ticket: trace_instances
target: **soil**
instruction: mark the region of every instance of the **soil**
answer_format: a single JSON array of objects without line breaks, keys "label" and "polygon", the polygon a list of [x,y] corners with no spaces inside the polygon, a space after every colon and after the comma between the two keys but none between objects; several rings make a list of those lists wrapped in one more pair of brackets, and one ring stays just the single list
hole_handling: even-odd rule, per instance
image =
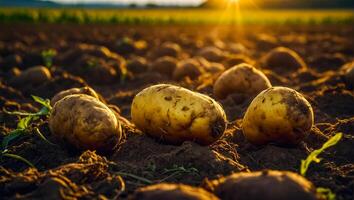
[{"label": "soil", "polygon": [[[149,66],[156,58],[150,53],[157,51],[159,46],[165,42],[173,42],[181,46],[181,51],[174,56],[180,60],[196,55],[202,47],[213,46],[221,47],[223,52],[229,52],[228,44],[241,43],[248,49],[245,53],[252,63],[257,63],[270,49],[280,46],[285,46],[297,52],[304,60],[308,66],[306,70],[285,73],[280,75],[269,69],[264,71],[274,86],[279,85],[290,87],[302,93],[312,105],[315,115],[315,123],[307,138],[298,145],[289,147],[270,144],[263,146],[254,146],[246,141],[242,135],[241,124],[244,113],[252,99],[238,94],[231,95],[220,102],[225,110],[229,121],[227,130],[222,138],[210,146],[201,146],[192,142],[186,142],[178,146],[163,143],[147,136],[132,126],[125,126],[126,137],[118,149],[108,155],[90,151],[80,151],[54,138],[49,131],[47,119],[43,118],[36,124],[47,139],[57,145],[51,145],[43,141],[35,133],[30,133],[16,139],[10,143],[9,152],[24,157],[35,165],[36,169],[32,168],[20,161],[5,157],[0,159],[0,193],[3,199],[39,199],[44,196],[48,199],[60,199],[60,197],[89,199],[125,199],[138,188],[156,183],[182,183],[194,186],[200,186],[205,178],[212,179],[228,175],[234,172],[270,169],[299,172],[301,160],[306,158],[311,151],[320,147],[329,137],[341,131],[344,137],[340,142],[320,155],[322,159],[320,163],[311,165],[306,176],[315,186],[329,188],[337,195],[337,199],[354,199],[354,89],[345,82],[340,70],[342,65],[354,59],[354,28],[348,25],[304,26],[248,26],[239,31],[230,27],[198,26],[129,26],[95,25],[0,24],[0,43],[0,141],[9,132],[15,128],[19,117],[6,114],[3,110],[34,112],[41,107],[31,99],[31,94],[50,99],[59,91],[75,87],[90,86],[103,96],[107,103],[119,107],[122,116],[130,120],[130,105],[135,94],[147,86],[158,83],[173,83],[212,96],[212,86],[217,74],[204,74],[194,79],[186,78],[177,82],[165,75],[150,71],[135,73],[129,72],[123,76],[126,61],[137,56],[145,57]],[[15,67],[22,70],[39,65],[45,65],[40,52],[54,48],[57,52],[50,69],[52,78],[39,84],[14,84],[13,79],[16,75]],[[96,51],[77,48],[82,43],[93,45]],[[140,41],[136,44],[127,44],[128,41]],[[227,58],[223,59],[220,63],[227,65]],[[107,47],[110,53],[105,52],[101,47]],[[97,69],[97,64],[103,67]]]}]

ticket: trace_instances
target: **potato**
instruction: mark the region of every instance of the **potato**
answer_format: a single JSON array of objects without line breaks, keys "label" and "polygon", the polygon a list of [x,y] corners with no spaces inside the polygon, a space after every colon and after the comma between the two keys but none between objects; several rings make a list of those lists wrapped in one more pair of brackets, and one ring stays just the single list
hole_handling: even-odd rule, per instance
[{"label": "potato", "polygon": [[147,72],[148,68],[147,60],[146,59],[142,57],[137,56],[127,61],[127,66],[128,70],[134,73],[135,74],[146,72]]},{"label": "potato", "polygon": [[32,67],[25,70],[20,73],[19,76],[13,78],[11,82],[16,85],[26,84],[39,85],[44,83],[45,82],[50,80],[52,76],[51,77],[51,72],[46,67],[42,66],[34,66],[36,67]]},{"label": "potato", "polygon": [[203,57],[209,61],[214,62],[220,62],[224,57],[224,56],[223,52],[219,49],[213,46],[208,46],[210,47],[205,47],[201,49],[198,53],[199,56]]},{"label": "potato", "polygon": [[220,99],[224,99],[229,95],[235,93],[239,93],[246,94],[250,96],[256,95],[265,89],[271,87],[271,84],[267,77],[259,70],[256,69],[252,66],[244,63],[243,64],[237,65],[223,72],[220,76],[216,81],[214,85],[213,92],[216,98]]},{"label": "potato", "polygon": [[223,72],[225,69],[224,65],[220,63],[212,62],[206,67],[206,71],[212,73],[214,73]]},{"label": "potato", "polygon": [[165,42],[156,50],[155,54],[157,54],[154,56],[159,57],[166,56],[177,57],[181,51],[181,47],[177,44],[172,42]]},{"label": "potato", "polygon": [[273,70],[278,73],[290,72],[294,72],[307,67],[303,59],[294,51],[290,49],[283,47],[277,47],[264,56],[261,61],[263,67],[266,68]]},{"label": "potato", "polygon": [[79,149],[86,150],[86,149],[104,151],[110,151],[116,146],[122,137],[123,133],[121,128],[121,124],[118,120],[114,112],[101,102],[94,97],[83,94],[74,94],[65,97],[57,102],[54,106],[49,119],[49,126],[52,134],[59,138],[64,139]]},{"label": "potato", "polygon": [[223,135],[226,127],[226,116],[223,109],[216,101],[205,95],[191,91],[182,87],[166,84],[158,84],[145,89],[136,95],[132,103],[131,112],[132,122],[141,130],[151,136],[173,144],[179,144],[187,140],[196,142],[203,145],[207,145],[214,142]]},{"label": "potato", "polygon": [[164,57],[159,58],[151,64],[150,69],[151,70],[167,76],[171,77],[173,73],[177,66],[177,59],[168,56],[164,56]]},{"label": "potato", "polygon": [[198,77],[198,76],[202,74],[202,69],[198,62],[196,60],[192,59],[187,59],[178,63],[177,67],[176,68],[173,73],[173,79],[178,80],[180,80],[184,78],[184,77],[188,77],[192,79],[194,79]]},{"label": "potato", "polygon": [[175,184],[161,183],[140,188],[134,192],[133,196],[128,199],[133,200],[182,200],[180,199],[187,200],[218,200],[218,198],[217,197],[201,188],[194,187],[186,185],[180,184]]},{"label": "potato", "polygon": [[276,171],[268,170],[270,171],[254,172],[241,172],[232,174],[226,177],[222,177],[216,180],[210,181],[206,181],[204,184],[206,188],[214,192],[220,199],[227,200],[282,200],[316,200],[316,189],[313,184],[303,177],[295,173],[287,171]]},{"label": "potato", "polygon": [[73,88],[66,90],[64,90],[58,93],[51,99],[50,103],[53,107],[56,102],[69,95],[76,94],[85,94],[94,97],[99,100],[100,100],[100,98],[99,96],[92,88],[88,87],[83,87],[81,88]]},{"label": "potato", "polygon": [[285,144],[296,144],[303,139],[311,128],[314,122],[314,116],[312,108],[309,102],[298,92],[292,89],[284,87],[272,87],[260,93],[251,103],[247,110],[242,123],[243,134],[249,142],[260,145],[272,142],[272,143]]},{"label": "potato", "polygon": [[248,54],[248,50],[243,44],[239,43],[232,43],[228,45],[228,49],[231,53],[236,54]]}]

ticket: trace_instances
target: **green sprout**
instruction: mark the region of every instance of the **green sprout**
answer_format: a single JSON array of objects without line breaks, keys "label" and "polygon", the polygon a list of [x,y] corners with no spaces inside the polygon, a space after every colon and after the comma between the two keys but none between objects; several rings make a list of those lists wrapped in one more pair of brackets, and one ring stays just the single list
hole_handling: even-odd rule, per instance
[{"label": "green sprout", "polygon": [[[342,133],[338,133],[333,136],[326,142],[324,143],[320,149],[315,150],[309,154],[307,158],[306,159],[301,161],[301,163],[300,172],[302,176],[305,176],[308,169],[309,165],[313,162],[319,163],[321,160],[321,158],[318,158],[318,155],[324,151],[326,149],[337,144],[339,142],[343,135]],[[318,187],[316,190],[317,194],[320,195],[321,199],[334,200],[336,199],[336,197],[335,193],[332,192],[331,189],[327,188]]]},{"label": "green sprout", "polygon": [[45,50],[41,52],[41,55],[45,66],[48,68],[52,67],[53,63],[53,58],[57,55],[57,51],[53,49],[47,49],[49,50]]},{"label": "green sprout", "polygon": [[324,143],[320,149],[315,150],[309,154],[307,158],[306,159],[301,161],[301,165],[300,172],[302,176],[305,176],[308,169],[309,165],[313,162],[319,163],[321,160],[321,158],[316,157],[326,149],[337,144],[342,137],[343,134],[342,133],[338,133],[332,137],[326,142]]},{"label": "green sprout", "polygon": [[24,158],[18,155],[14,154],[8,153],[8,147],[10,143],[10,142],[23,135],[30,133],[34,131],[42,140],[51,145],[55,145],[46,139],[44,135],[42,134],[38,128],[38,127],[31,128],[31,123],[36,120],[39,119],[39,116],[47,116],[49,115],[52,108],[50,105],[50,100],[41,98],[37,96],[32,95],[33,100],[38,103],[42,105],[42,107],[38,112],[34,113],[19,112],[17,111],[11,112],[4,110],[5,113],[13,115],[25,116],[18,121],[16,129],[12,131],[5,136],[1,142],[1,149],[0,156],[3,157],[8,157],[19,160],[27,164],[32,167],[34,167],[34,165],[30,162]]}]

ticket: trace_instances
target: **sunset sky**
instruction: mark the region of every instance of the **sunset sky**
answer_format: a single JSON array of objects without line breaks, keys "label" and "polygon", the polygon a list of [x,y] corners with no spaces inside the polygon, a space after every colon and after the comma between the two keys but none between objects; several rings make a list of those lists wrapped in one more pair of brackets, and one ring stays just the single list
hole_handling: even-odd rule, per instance
[{"label": "sunset sky", "polygon": [[49,0],[51,1],[59,3],[103,3],[108,3],[129,4],[133,3],[140,4],[152,3],[164,5],[198,5],[205,0],[100,0],[102,1],[94,0]]}]

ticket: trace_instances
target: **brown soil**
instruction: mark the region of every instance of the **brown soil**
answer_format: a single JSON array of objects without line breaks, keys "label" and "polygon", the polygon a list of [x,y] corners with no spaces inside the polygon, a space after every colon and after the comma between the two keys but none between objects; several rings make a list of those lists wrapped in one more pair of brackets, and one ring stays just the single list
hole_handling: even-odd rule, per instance
[{"label": "brown soil", "polygon": [[[165,75],[152,71],[136,74],[128,72],[124,78],[121,74],[126,60],[138,56],[146,58],[148,65],[155,61],[150,52],[157,51],[163,42],[173,42],[182,46],[177,58],[179,60],[195,56],[202,47],[215,46],[217,42],[223,41],[226,45],[223,51],[227,52],[227,43],[240,42],[249,49],[247,57],[256,62],[273,47],[282,46],[295,50],[304,60],[309,68],[298,72],[279,75],[270,70],[264,71],[272,84],[294,88],[303,94],[313,106],[315,115],[315,125],[306,139],[297,146],[288,147],[272,145],[254,146],[247,142],[242,135],[241,126],[242,117],[252,99],[239,94],[231,95],[220,102],[226,111],[229,122],[226,133],[219,141],[209,146],[201,146],[192,142],[185,142],[179,146],[164,144],[148,137],[133,127],[125,126],[126,138],[117,150],[111,154],[101,154],[89,151],[81,152],[52,137],[48,127],[47,120],[43,118],[38,124],[39,128],[49,140],[57,145],[47,144],[35,134],[27,134],[11,142],[9,152],[24,157],[33,163],[38,169],[29,168],[22,162],[4,157],[0,159],[0,194],[3,199],[39,199],[44,196],[48,199],[58,199],[61,195],[85,199],[126,198],[138,188],[155,183],[170,182],[199,186],[205,178],[213,179],[236,172],[269,169],[299,172],[300,162],[313,150],[320,147],[328,138],[338,132],[343,132],[344,137],[338,144],[321,154],[322,162],[310,166],[307,177],[316,187],[327,187],[337,194],[337,199],[354,199],[354,89],[345,84],[344,78],[339,69],[344,64],[354,59],[354,29],[350,26],[321,26],[245,27],[242,35],[233,34],[231,27],[187,26],[152,26],[64,25],[19,25],[1,24],[0,29],[0,142],[9,131],[16,128],[18,117],[6,114],[3,109],[35,112],[39,106],[33,103],[30,95],[35,95],[50,99],[59,91],[75,87],[90,86],[103,96],[108,103],[118,106],[123,116],[130,120],[130,106],[134,95],[142,89],[155,83],[173,83],[213,96],[212,87],[216,75],[204,74],[192,80],[188,78],[175,82]],[[53,78],[38,85],[30,82],[15,86],[11,81],[14,76],[14,67],[24,70],[36,65],[44,65],[40,52],[52,48],[58,51],[58,57],[77,47],[81,43],[106,47],[114,54],[120,56],[113,58],[102,51],[88,53],[80,50],[75,51],[75,61],[54,59],[54,65],[50,70]],[[146,49],[138,49],[137,45],[130,45],[129,51],[123,52],[119,42],[123,37],[130,37],[133,41],[144,40],[147,44]],[[79,63],[88,58],[103,66],[99,70],[93,64]],[[89,73],[96,73],[92,77]]]}]

